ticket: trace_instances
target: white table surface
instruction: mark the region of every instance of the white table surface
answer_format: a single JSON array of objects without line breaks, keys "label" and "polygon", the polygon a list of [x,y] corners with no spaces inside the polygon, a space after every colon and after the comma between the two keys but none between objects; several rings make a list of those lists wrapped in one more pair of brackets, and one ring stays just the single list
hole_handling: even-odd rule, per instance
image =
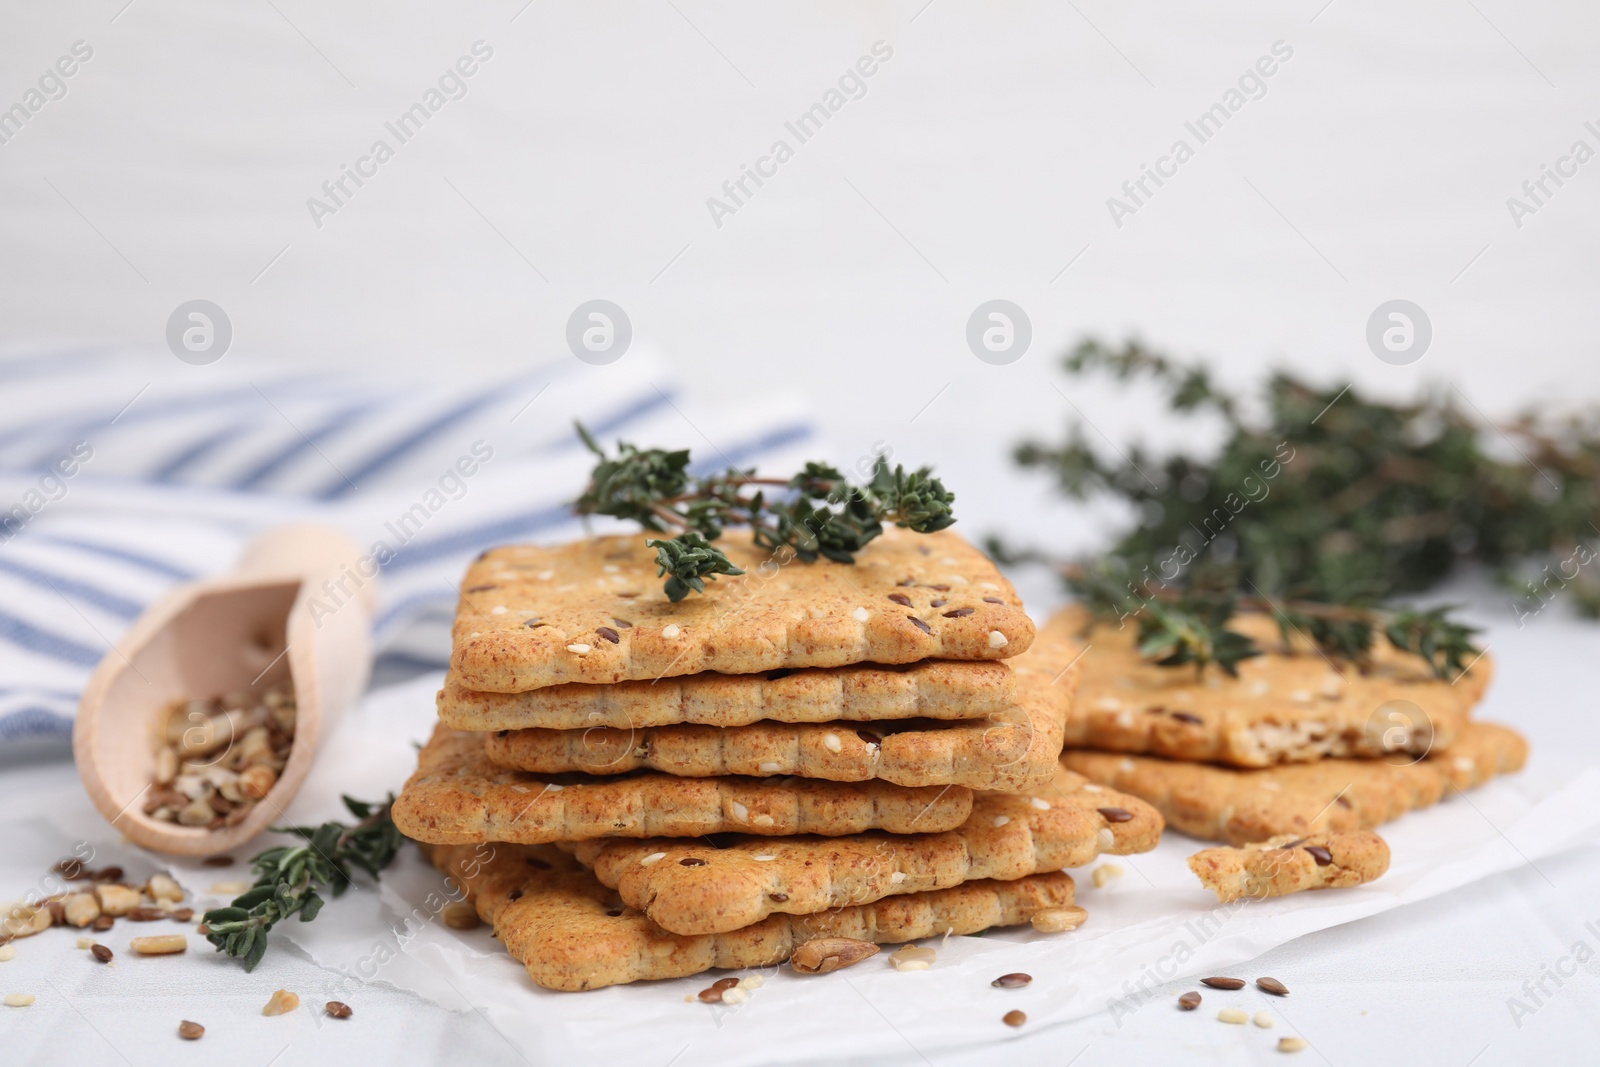
[{"label": "white table surface", "polygon": [[[457,360],[504,367],[560,348],[568,313],[599,295],[626,306],[639,335],[675,357],[696,403],[754,404],[776,389],[808,395],[837,461],[887,440],[907,462],[935,462],[959,490],[968,531],[1024,530],[1066,549],[1098,543],[1113,516],[1060,504],[1004,460],[1017,436],[1055,431],[1069,418],[1050,360],[1086,331],[1210,355],[1228,382],[1247,382],[1274,364],[1395,395],[1447,380],[1486,414],[1591,403],[1600,392],[1596,360],[1600,163],[1590,163],[1519,229],[1504,202],[1600,118],[1599,9],[1570,0],[1530,7],[1489,0],[1392,5],[1350,0],[1285,4],[928,4],[494,3],[320,6],[293,0],[226,8],[195,2],[84,0],[50,5],[5,4],[0,19],[0,105],[8,106],[77,39],[96,55],[0,154],[0,341],[19,350],[83,340],[159,345],[169,311],[194,296],[222,303],[237,328],[229,360],[252,366],[292,359],[373,370]],[[1301,939],[1249,965],[1291,981],[1293,1021],[1329,1063],[1593,1062],[1600,968],[1593,960],[1518,1027],[1506,1003],[1600,921],[1600,856],[1592,849],[1501,876],[1445,898]],[[85,996],[43,1044],[16,1045],[13,1012],[0,1009],[0,1048],[25,1047],[27,1062],[136,1062],[407,1061],[522,1062],[483,1019],[372,988],[361,1007],[382,1025],[301,1034],[284,1053],[273,1037],[144,1051],[126,1035],[188,993],[254,1006],[273,985],[319,981],[309,962],[281,952],[246,984],[201,967],[135,999]],[[1600,761],[1594,713],[1596,630],[1550,611],[1519,631],[1502,596],[1469,588],[1502,667],[1484,712],[1524,727],[1535,747],[1528,773],[1556,782]],[[1101,1017],[960,1053],[920,1054],[908,1029],[905,1063],[1216,1063],[1271,1059],[1258,1035],[1149,1010],[1120,1030]],[[344,210],[315,229],[304,202],[477,39],[497,49],[463,100],[453,102]],[[1136,217],[1114,228],[1104,202],[1280,38],[1295,59]],[[758,196],[717,229],[704,202],[880,38],[896,56]],[[1434,349],[1410,368],[1379,364],[1361,339],[1368,312],[1393,296],[1422,303],[1435,323]],[[966,350],[962,327],[977,302],[1001,295],[1033,318],[1035,347],[1013,367],[985,367]],[[1108,435],[1184,440],[1135,402],[1089,388],[1071,395]],[[69,785],[71,767],[44,758],[0,770],[0,812],[33,791]],[[1023,582],[1031,606],[1047,608],[1056,592],[1036,575]]]}]

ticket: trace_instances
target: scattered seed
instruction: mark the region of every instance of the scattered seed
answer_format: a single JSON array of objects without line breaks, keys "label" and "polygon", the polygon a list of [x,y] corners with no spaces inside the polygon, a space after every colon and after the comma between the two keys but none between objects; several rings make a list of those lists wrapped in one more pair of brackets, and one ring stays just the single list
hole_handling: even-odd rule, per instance
[{"label": "scattered seed", "polygon": [[642,866],[649,866],[658,862],[666,857],[666,852],[655,852],[646,855],[640,858],[639,863]]},{"label": "scattered seed", "polygon": [[445,905],[441,911],[441,916],[446,926],[452,929],[463,930],[473,929],[480,925],[480,920],[474,907],[466,901],[454,901]]},{"label": "scattered seed", "polygon": [[79,928],[87,926],[100,917],[101,908],[93,893],[73,893],[63,900],[63,909],[65,921]]},{"label": "scattered seed", "polygon": [[724,991],[722,995],[722,1002],[726,1004],[735,1005],[745,1002],[748,997],[747,991],[735,984],[735,986]]},{"label": "scattered seed", "polygon": [[1218,1019],[1224,1023],[1235,1024],[1243,1024],[1247,1022],[1249,1017],[1245,1011],[1237,1008],[1228,1007],[1220,1010],[1218,1014]]},{"label": "scattered seed", "polygon": [[566,651],[576,654],[586,654],[591,651],[591,646],[586,643],[577,642],[566,645]]},{"label": "scattered seed", "polygon": [[347,1019],[351,1017],[353,1013],[351,1008],[345,1003],[338,1001],[328,1001],[325,1006],[326,1014],[331,1017],[339,1019]]},{"label": "scattered seed", "polygon": [[1105,852],[1110,852],[1115,848],[1116,842],[1115,836],[1111,830],[1107,827],[1101,827],[1097,832],[1097,841],[1100,851]]},{"label": "scattered seed", "polygon": [[169,900],[173,902],[183,901],[184,893],[179,883],[168,874],[158,873],[150,878],[146,887],[146,891],[153,900]]},{"label": "scattered seed", "polygon": [[912,616],[907,616],[908,620],[916,627],[924,633],[931,633],[931,629],[928,624],[919,618]]},{"label": "scattered seed", "polygon": [[129,921],[138,922],[145,922],[161,920],[168,917],[168,913],[156,908],[141,906],[130,911],[123,917]]},{"label": "scattered seed", "polygon": [[698,999],[705,1003],[722,1003],[726,992],[736,987],[738,983],[738,979],[731,977],[726,977],[718,980],[698,994]]},{"label": "scattered seed", "polygon": [[1273,1028],[1275,1020],[1268,1011],[1263,1010],[1256,1012],[1253,1018],[1254,1024],[1260,1028]]},{"label": "scattered seed", "polygon": [[596,633],[603,639],[613,644],[619,643],[620,639],[619,633],[615,630],[609,627],[602,626],[597,628]]},{"label": "scattered seed", "polygon": [[7,1007],[26,1007],[31,1005],[35,1002],[35,998],[32,994],[18,993],[12,993],[6,995],[4,1002]]},{"label": "scattered seed", "polygon": [[1010,1010],[1002,1017],[1002,1021],[1007,1025],[1014,1027],[1020,1027],[1025,1023],[1027,1018],[1024,1012],[1017,1010]]},{"label": "scattered seed", "polygon": [[118,882],[123,878],[124,872],[120,866],[111,865],[96,872],[90,872],[87,876],[96,882]]},{"label": "scattered seed", "polygon": [[1318,866],[1328,866],[1333,862],[1331,853],[1327,848],[1320,846],[1305,846],[1305,850],[1311,855]]},{"label": "scattered seed", "polygon": [[742,990],[753,990],[764,986],[764,978],[758,974],[742,977],[738,983],[738,988]]},{"label": "scattered seed", "polygon": [[204,1026],[193,1021],[183,1020],[179,1024],[178,1033],[181,1038],[187,1040],[198,1040],[205,1032]]},{"label": "scattered seed", "polygon": [[913,606],[910,598],[903,594],[899,593],[892,593],[887,596],[891,601],[906,607]]},{"label": "scattered seed", "polygon": [[230,855],[214,855],[205,857],[202,861],[202,865],[206,867],[217,868],[231,866],[234,862],[234,858]]},{"label": "scattered seed", "polygon": [[185,907],[173,910],[170,914],[170,918],[179,922],[185,922],[189,921],[193,918],[194,912],[192,908]]},{"label": "scattered seed", "polygon": [[121,916],[129,913],[142,905],[142,897],[139,892],[129,887],[117,884],[98,884],[94,890],[101,913],[112,916]]},{"label": "scattered seed", "polygon": [[1171,717],[1178,721],[1193,724],[1203,724],[1204,719],[1192,713],[1183,711],[1176,711],[1171,713]]},{"label": "scattered seed", "polygon": [[936,959],[936,951],[931,948],[906,945],[888,957],[890,964],[898,971],[912,971],[929,969]]},{"label": "scattered seed", "polygon": [[180,934],[131,938],[129,948],[138,955],[159,955],[183,953],[187,947],[186,935]]},{"label": "scattered seed", "polygon": [[1093,883],[1099,889],[1114,879],[1123,876],[1124,870],[1116,864],[1105,863],[1095,868],[1092,874]]},{"label": "scattered seed", "polygon": [[1003,975],[993,981],[991,985],[998,988],[1019,988],[1028,985],[1032,980],[1031,975],[1020,972],[1015,972]]},{"label": "scattered seed", "polygon": [[968,616],[974,613],[974,609],[967,607],[954,609],[943,613],[943,617],[950,618],[959,618]]},{"label": "scattered seed", "polygon": [[1074,930],[1084,922],[1087,917],[1086,909],[1075,906],[1045,909],[1034,913],[1030,918],[1030,922],[1034,929],[1041,932],[1052,933],[1066,932]]},{"label": "scattered seed", "polygon": [[669,624],[662,629],[661,636],[667,639],[673,639],[679,637],[681,632],[680,627],[675,624]]},{"label": "scattered seed", "polygon": [[994,828],[1002,827],[1009,824],[1011,820],[1011,817],[1007,815],[1001,815],[994,817],[993,822]]},{"label": "scattered seed", "polygon": [[829,732],[824,735],[823,741],[824,747],[833,753],[840,753],[842,750],[842,743],[840,737],[835,733]]},{"label": "scattered seed", "polygon": [[1180,1010],[1189,1011],[1195,1010],[1199,1006],[1202,1001],[1202,995],[1197,991],[1190,991],[1181,995],[1178,999],[1178,1006]]},{"label": "scattered seed", "polygon": [[97,932],[104,932],[111,929],[114,924],[114,917],[102,914],[95,919],[91,925],[92,929]]},{"label": "scattered seed", "polygon": [[1235,990],[1242,989],[1245,984],[1244,980],[1228,977],[1208,977],[1201,979],[1201,983],[1212,988],[1227,990]]},{"label": "scattered seed", "polygon": [[74,881],[88,878],[90,873],[83,861],[76,858],[68,858],[57,862],[52,869],[68,881]]},{"label": "scattered seed", "polygon": [[102,963],[109,963],[113,957],[113,951],[106,946],[101,944],[95,943],[90,946],[90,951],[95,959]]},{"label": "scattered seed", "polygon": [[1288,1053],[1292,1053],[1301,1051],[1308,1047],[1306,1043],[1301,1037],[1287,1036],[1279,1039],[1277,1047],[1279,1052]]},{"label": "scattered seed", "polygon": [[8,962],[15,958],[16,952],[15,946],[9,943],[0,945],[0,962]]},{"label": "scattered seed", "polygon": [[1132,813],[1120,807],[1103,807],[1096,810],[1110,823],[1121,823],[1131,821],[1133,817]]},{"label": "scattered seed", "polygon": [[696,857],[686,857],[679,860],[679,866],[692,867],[704,866],[707,862],[705,859]]},{"label": "scattered seed", "polygon": [[769,899],[776,903],[782,903],[787,902],[789,898],[788,894],[780,892],[774,892],[768,894]]},{"label": "scattered seed", "polygon": [[261,1014],[265,1016],[275,1016],[294,1011],[299,1005],[299,998],[295,993],[282,989],[278,989],[273,993],[264,1007]]},{"label": "scattered seed", "polygon": [[1256,986],[1264,992],[1277,996],[1285,996],[1289,994],[1287,987],[1277,979],[1270,977],[1260,977],[1255,982]]},{"label": "scattered seed", "polygon": [[96,943],[92,937],[83,936],[76,939],[75,944],[76,948],[82,950],[88,950]]},{"label": "scattered seed", "polygon": [[812,938],[799,946],[790,959],[790,965],[796,971],[803,974],[826,974],[855,964],[878,953],[880,949],[877,944],[852,938],[836,937]]},{"label": "scattered seed", "polygon": [[1003,599],[996,597],[986,596],[982,598],[984,602],[992,604],[1004,604]]}]

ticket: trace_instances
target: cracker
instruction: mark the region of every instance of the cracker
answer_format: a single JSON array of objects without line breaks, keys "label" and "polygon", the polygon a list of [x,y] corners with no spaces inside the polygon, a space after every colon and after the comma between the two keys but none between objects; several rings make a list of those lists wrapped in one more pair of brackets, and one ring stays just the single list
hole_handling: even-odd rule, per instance
[{"label": "cracker", "polygon": [[1490,667],[1486,656],[1454,684],[1434,678],[1423,659],[1393,649],[1384,639],[1376,641],[1365,669],[1323,657],[1307,639],[1295,638],[1291,649],[1282,644],[1276,623],[1264,614],[1241,614],[1229,622],[1230,628],[1254,638],[1264,654],[1240,662],[1236,679],[1212,667],[1199,679],[1192,668],[1161,667],[1138,655],[1135,623],[1093,625],[1086,610],[1073,606],[1047,623],[1081,633],[1087,645],[1080,694],[1067,725],[1066,745],[1254,767],[1332,757],[1361,759],[1398,751],[1417,755],[1451,744],[1489,681]]},{"label": "cracker", "polygon": [[905,721],[858,726],[848,723],[801,724],[762,722],[734,728],[682,725],[637,729],[544,730],[501,731],[487,736],[486,755],[499,765],[540,773],[583,772],[607,776],[647,768],[679,776],[788,775],[851,782],[878,779],[905,786],[950,785],[1018,792],[1050,781],[1061,749],[1062,724],[1076,687],[1079,646],[1067,633],[1059,631],[1039,641],[1015,661],[1018,695],[1017,705],[989,720],[965,722]]},{"label": "cracker", "polygon": [[685,934],[725,932],[758,922],[773,914],[808,914],[902,894],[926,892],[981,879],[1008,880],[1087,864],[1103,853],[1127,854],[1154,849],[1163,830],[1159,813],[1137,798],[1110,791],[1062,768],[1053,781],[1032,796],[989,792],[976,795],[971,816],[958,830],[940,834],[897,835],[874,833],[841,837],[747,838],[710,842],[702,840],[585,841],[570,845],[579,861],[592,868],[600,881],[669,932]]},{"label": "cracker", "polygon": [[1013,589],[986,557],[949,530],[925,536],[889,527],[848,565],[820,559],[810,564],[758,548],[744,532],[730,534],[717,544],[745,574],[706,582],[706,591],[673,604],[667,600],[645,534],[593,538],[559,547],[511,546],[493,549],[470,565],[453,628],[452,669],[462,686],[480,691],[519,692],[569,682],[593,684],[688,675],[708,671],[743,674],[786,668],[841,666],[864,662],[895,664],[928,659],[1001,660],[1027,650],[1035,631]]},{"label": "cracker", "polygon": [[715,968],[731,969],[774,966],[789,958],[798,946],[815,937],[834,936],[894,944],[949,933],[962,934],[1027,922],[1034,913],[1073,905],[1074,887],[1071,876],[1057,872],[1008,881],[983,881],[805,916],[775,915],[755,925],[722,934],[683,936],[665,932],[641,913],[627,907],[571,857],[550,846],[499,845],[423,846],[435,866],[458,880],[481,917],[536,984],[552,990],[578,991],[642,980],[684,977]]},{"label": "cracker", "polygon": [[1015,676],[1006,663],[930,660],[909,664],[800,669],[737,675],[710,672],[648,681],[625,681],[610,685],[567,683],[519,693],[482,692],[466,688],[452,671],[438,697],[439,718],[452,728],[482,731],[529,728],[566,730],[599,727],[630,729],[682,724],[735,727],[766,720],[790,723],[845,721],[876,722],[907,719],[970,720],[1001,714],[1016,704]]},{"label": "cracker", "polygon": [[1353,886],[1370,882],[1386,872],[1390,863],[1390,850],[1385,840],[1369,830],[1315,833],[1303,836],[1285,834],[1240,847],[1221,847],[1204,850],[1189,857],[1188,865],[1205,886],[1214,891],[1221,904],[1247,897],[1257,899],[1281,896],[1308,890]]},{"label": "cracker", "polygon": [[899,833],[936,832],[958,827],[971,814],[972,792],[961,787],[906,788],[878,781],[856,784],[787,778],[762,779],[735,777],[687,779],[649,772],[602,779],[587,775],[532,775],[495,766],[485,756],[482,735],[438,727],[419,755],[419,764],[392,807],[394,822],[407,837],[436,844],[500,841],[531,843],[604,837],[690,836],[735,831],[765,836],[810,833],[833,836],[881,829]]},{"label": "cracker", "polygon": [[1063,764],[1095,781],[1140,796],[1159,810],[1169,826],[1196,837],[1238,845],[1286,834],[1372,829],[1409,811],[1435,804],[1449,789],[1465,790],[1482,784],[1496,775],[1521,770],[1527,755],[1527,742],[1511,728],[1485,722],[1468,722],[1449,749],[1432,753],[1420,761],[1404,762],[1400,756],[1365,760],[1332,759],[1253,770],[1246,770],[1100,752],[1068,751],[1062,755]]}]

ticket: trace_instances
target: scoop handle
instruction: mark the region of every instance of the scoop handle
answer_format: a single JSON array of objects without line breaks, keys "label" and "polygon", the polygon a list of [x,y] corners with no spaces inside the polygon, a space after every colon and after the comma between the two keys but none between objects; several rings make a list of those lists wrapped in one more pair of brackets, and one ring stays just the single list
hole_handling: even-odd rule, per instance
[{"label": "scoop handle", "polygon": [[328,594],[341,600],[353,597],[369,620],[376,609],[378,560],[363,551],[343,533],[331,527],[313,523],[296,523],[277,527],[262,533],[246,545],[235,568],[238,574],[298,578],[313,594],[325,582],[335,583]]}]

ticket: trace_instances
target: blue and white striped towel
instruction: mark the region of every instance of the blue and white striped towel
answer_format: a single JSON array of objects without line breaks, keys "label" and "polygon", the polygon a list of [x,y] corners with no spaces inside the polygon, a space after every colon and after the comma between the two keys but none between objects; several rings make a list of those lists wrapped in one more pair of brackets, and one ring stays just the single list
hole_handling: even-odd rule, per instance
[{"label": "blue and white striped towel", "polygon": [[571,429],[579,419],[599,438],[692,449],[701,469],[728,464],[791,469],[814,447],[812,426],[798,402],[764,398],[760,408],[706,413],[688,411],[659,359],[637,348],[616,364],[594,368],[569,357],[499,377],[441,368],[437,379],[250,369],[227,360],[205,368],[182,365],[166,353],[95,350],[0,357],[0,751],[23,740],[68,736],[79,692],[95,665],[139,612],[175,584],[227,569],[250,536],[280,522],[310,519],[340,527],[365,548],[381,540],[393,554],[382,570],[375,685],[446,666],[456,583],[471,557],[507,540],[560,541],[583,531],[566,506],[581,488],[591,461]]}]

